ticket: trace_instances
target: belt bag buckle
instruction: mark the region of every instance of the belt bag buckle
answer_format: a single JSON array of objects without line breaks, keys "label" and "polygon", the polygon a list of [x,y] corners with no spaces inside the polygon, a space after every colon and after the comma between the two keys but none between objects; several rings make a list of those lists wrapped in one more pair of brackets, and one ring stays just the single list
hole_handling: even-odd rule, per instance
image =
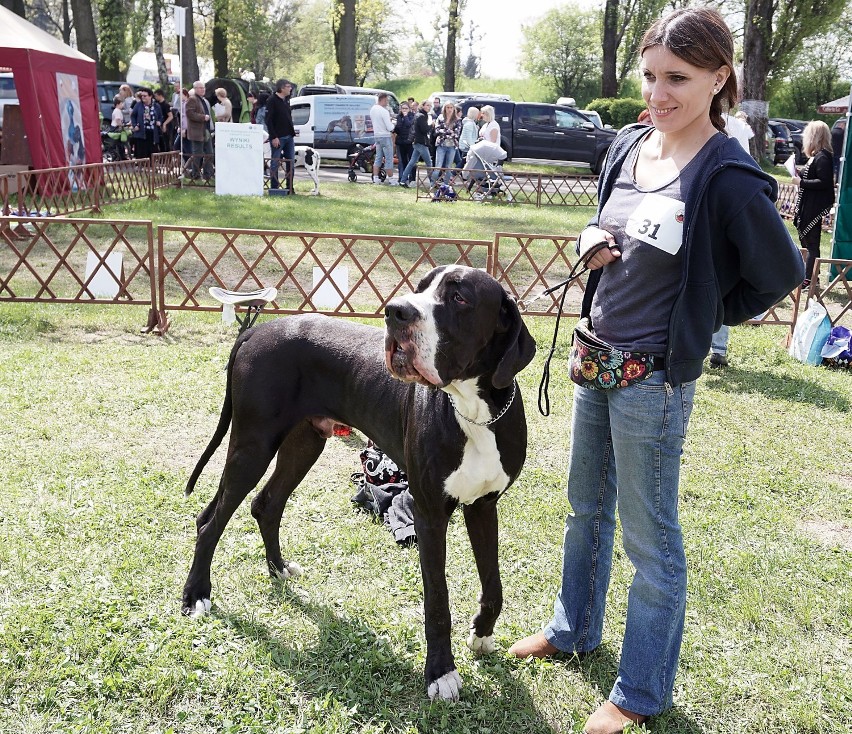
[{"label": "belt bag buckle", "polygon": [[603,390],[626,387],[649,378],[653,373],[654,356],[647,353],[622,351],[605,342],[593,333],[589,319],[584,317],[578,323],[574,331],[572,349],[569,362],[570,379],[576,384],[587,389]]}]

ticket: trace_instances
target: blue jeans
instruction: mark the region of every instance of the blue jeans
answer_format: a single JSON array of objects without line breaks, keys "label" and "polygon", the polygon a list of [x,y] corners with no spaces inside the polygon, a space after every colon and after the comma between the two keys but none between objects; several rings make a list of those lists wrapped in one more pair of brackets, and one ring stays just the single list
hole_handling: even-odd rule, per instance
[{"label": "blue jeans", "polygon": [[723,325],[712,335],[711,348],[711,353],[717,354],[725,356],[727,352],[727,348],[729,340],[729,335],[730,327]]},{"label": "blue jeans", "polygon": [[410,160],[400,178],[400,183],[407,183],[410,179],[412,172],[415,171],[417,162],[422,159],[425,163],[427,167],[432,167],[432,159],[427,146],[423,144],[415,143],[413,146],[413,152]]},{"label": "blue jeans", "polygon": [[624,548],[635,570],[628,596],[626,625],[617,679],[609,698],[612,702],[638,714],[655,715],[670,707],[684,624],[686,595],[686,562],[678,516],[678,491],[681,454],[695,393],[695,382],[669,387],[664,370],[630,387],[598,391],[575,386],[567,495],[572,509],[565,523],[562,584],[554,606],[554,616],[543,632],[549,642],[564,652],[590,651],[600,645],[612,560],[617,511],[621,520]]},{"label": "blue jeans", "polygon": [[[442,168],[451,169],[455,167],[456,154],[458,149],[454,147],[440,146],[436,146],[436,168]],[[442,171],[437,176],[442,180],[449,181],[452,176],[451,171]]]},{"label": "blue jeans", "polygon": [[279,138],[279,147],[271,147],[271,156],[270,173],[271,177],[270,188],[275,189],[281,188],[278,173],[281,158],[285,158],[285,172],[287,175],[289,189],[290,175],[295,157],[295,145],[293,136],[283,136]]}]

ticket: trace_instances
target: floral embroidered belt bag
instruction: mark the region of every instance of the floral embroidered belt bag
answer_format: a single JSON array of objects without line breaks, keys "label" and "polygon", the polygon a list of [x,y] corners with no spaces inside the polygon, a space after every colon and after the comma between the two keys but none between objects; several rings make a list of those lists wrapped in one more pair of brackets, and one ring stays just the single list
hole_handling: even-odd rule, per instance
[{"label": "floral embroidered belt bag", "polygon": [[602,340],[593,333],[589,318],[582,318],[574,329],[572,352],[569,360],[570,380],[584,388],[599,390],[625,387],[649,378],[654,372],[655,364],[660,365],[663,359],[647,353],[622,351]]}]

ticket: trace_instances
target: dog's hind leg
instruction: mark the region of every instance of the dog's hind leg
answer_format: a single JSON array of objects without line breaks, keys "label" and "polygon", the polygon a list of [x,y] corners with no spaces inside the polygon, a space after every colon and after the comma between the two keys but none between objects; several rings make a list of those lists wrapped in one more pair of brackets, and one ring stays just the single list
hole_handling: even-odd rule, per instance
[{"label": "dog's hind leg", "polygon": [[298,575],[301,570],[297,563],[283,560],[280,547],[280,524],[285,506],[291,494],[314,464],[325,447],[326,439],[320,435],[308,421],[303,421],[294,428],[281,444],[274,473],[252,502],[251,513],[258,523],[265,547],[268,569],[271,576],[279,578],[287,578],[292,575]]},{"label": "dog's hind leg", "polygon": [[229,446],[228,455],[216,497],[200,514],[197,521],[198,530],[193,561],[182,595],[182,612],[188,615],[202,614],[209,610],[212,586],[210,576],[210,567],[215,549],[226,525],[237,508],[262,477],[275,453],[275,446],[259,440],[234,442]]},{"label": "dog's hind leg", "polygon": [[479,601],[479,610],[472,620],[470,634],[467,641],[468,647],[476,653],[481,654],[491,653],[495,649],[493,635],[494,625],[502,608],[503,596],[498,557],[498,529],[497,500],[496,496],[485,496],[470,505],[463,506],[464,517],[482,588],[482,592]]}]

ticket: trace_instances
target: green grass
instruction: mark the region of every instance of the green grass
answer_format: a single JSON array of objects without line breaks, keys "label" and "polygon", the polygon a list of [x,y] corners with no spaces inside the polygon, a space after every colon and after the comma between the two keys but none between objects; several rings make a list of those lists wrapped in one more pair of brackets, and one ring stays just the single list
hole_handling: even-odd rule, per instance
[{"label": "green grass", "polygon": [[[571,389],[565,374],[567,327],[556,356],[551,385],[552,417],[544,419],[534,409],[552,319],[528,319],[541,351],[520,377],[532,442],[525,470],[500,504],[501,561],[506,601],[496,632],[499,653],[478,660],[463,644],[479,585],[461,517],[450,526],[448,555],[454,651],[465,686],[459,704],[428,703],[421,684],[424,655],[421,586],[416,550],[397,548],[387,530],[351,509],[349,474],[357,469],[361,437],[334,440],[287,506],[281,533],[285,555],[306,567],[305,576],[282,584],[267,580],[261,539],[246,501],[228,526],[213,562],[214,611],[197,622],[180,616],[180,593],[192,555],[195,516],[214,494],[225,450],[218,451],[189,499],[182,486],[215,427],[223,394],[225,361],[235,333],[213,314],[184,314],[165,338],[140,336],[138,309],[0,303],[0,418],[4,426],[0,473],[0,732],[265,732],[334,734],[418,732],[579,733],[586,716],[608,693],[615,676],[631,567],[618,543],[602,648],[584,661],[517,662],[502,654],[512,642],[546,622],[559,579]],[[792,362],[779,345],[784,329],[737,327],[731,332],[731,369],[701,378],[683,462],[681,510],[689,564],[688,617],[673,710],[653,721],[649,730],[669,734],[750,732],[839,733],[851,731],[852,612],[852,438],[845,428],[852,405],[850,376]],[[412,232],[486,237],[496,229],[570,232],[590,215],[586,209],[414,204],[411,193],[342,184],[321,196],[276,200],[215,199],[209,192],[168,191],[159,200],[110,209],[103,215],[211,225],[387,232],[401,226]]]}]

